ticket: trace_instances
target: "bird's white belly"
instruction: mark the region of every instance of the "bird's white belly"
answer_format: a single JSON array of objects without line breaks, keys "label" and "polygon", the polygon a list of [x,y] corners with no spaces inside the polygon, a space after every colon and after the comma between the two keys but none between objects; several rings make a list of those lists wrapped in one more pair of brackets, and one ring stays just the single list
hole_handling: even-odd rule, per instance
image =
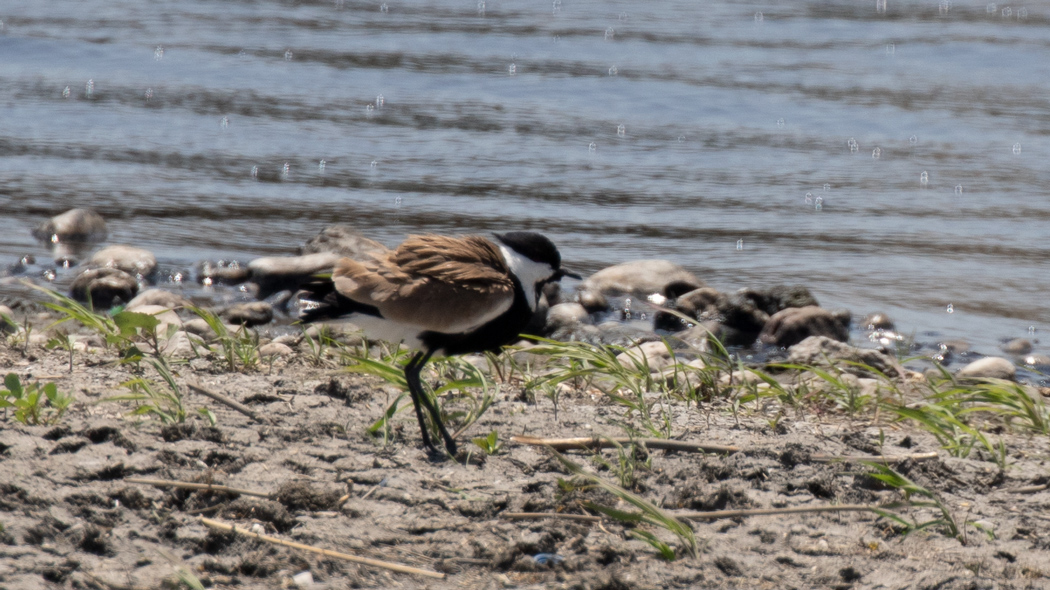
[{"label": "bird's white belly", "polygon": [[368,338],[375,340],[381,340],[393,344],[400,344],[411,349],[422,349],[426,347],[416,336],[423,331],[420,327],[393,322],[386,319],[364,314],[352,314],[328,323],[351,324],[362,329]]}]

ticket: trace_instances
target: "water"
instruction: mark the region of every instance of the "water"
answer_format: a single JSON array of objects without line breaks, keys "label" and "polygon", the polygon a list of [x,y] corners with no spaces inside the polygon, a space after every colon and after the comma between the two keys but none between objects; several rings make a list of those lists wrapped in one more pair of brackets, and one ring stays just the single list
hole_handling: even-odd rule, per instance
[{"label": "water", "polygon": [[409,232],[488,232],[525,228],[550,234],[574,269],[587,273],[624,260],[655,257],[677,260],[723,291],[788,283],[807,284],[825,307],[848,307],[858,316],[882,310],[919,339],[966,337],[990,353],[1000,338],[1017,337],[1050,324],[1048,256],[1050,116],[1050,2],[1026,2],[1023,9],[979,2],[805,2],[755,5],[732,2],[535,2],[181,1],[61,0],[33,2],[0,1],[0,269],[34,254],[33,277],[54,271],[60,284],[74,272],[48,263],[47,251],[28,232],[37,222],[71,207],[94,207],[109,221],[110,241],[150,248],[169,272],[191,276],[196,262],[286,254],[326,224],[348,222],[391,246]]}]

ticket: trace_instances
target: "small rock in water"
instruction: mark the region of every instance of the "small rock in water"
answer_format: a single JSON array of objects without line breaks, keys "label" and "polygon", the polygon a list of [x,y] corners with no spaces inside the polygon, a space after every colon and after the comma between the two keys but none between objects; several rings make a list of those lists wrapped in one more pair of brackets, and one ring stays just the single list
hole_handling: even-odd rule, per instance
[{"label": "small rock in water", "polygon": [[843,342],[848,341],[849,334],[850,316],[848,311],[833,312],[814,306],[798,308],[789,308],[779,311],[771,317],[759,337],[763,343],[783,347],[791,346],[813,336],[822,336]]},{"label": "small rock in water", "polygon": [[258,285],[259,291],[256,297],[263,299],[279,291],[296,289],[317,273],[330,272],[342,256],[328,251],[300,256],[288,257],[265,257],[252,260],[248,265],[252,282]]},{"label": "small rock in water", "polygon": [[987,357],[974,361],[960,369],[955,375],[960,378],[988,378],[1009,380],[1013,380],[1016,375],[1016,367],[1010,360],[1000,357]]},{"label": "small rock in water", "polygon": [[804,285],[777,285],[765,290],[746,288],[737,292],[736,299],[749,302],[756,308],[764,312],[770,316],[784,309],[791,308],[799,308],[819,305],[818,301]]},{"label": "small rock in water", "polygon": [[266,302],[259,301],[233,305],[222,312],[219,316],[232,324],[237,325],[254,326],[266,324],[273,320],[273,306]]},{"label": "small rock in water", "polygon": [[319,233],[305,242],[298,250],[298,254],[303,255],[327,252],[361,261],[367,261],[372,259],[372,254],[382,254],[388,252],[389,248],[378,242],[364,236],[351,226],[346,224],[336,224],[325,228]]},{"label": "small rock in water", "polygon": [[245,282],[251,277],[251,273],[247,267],[234,263],[204,261],[199,264],[197,269],[198,281],[203,284],[210,285],[216,284],[235,285]]},{"label": "small rock in water", "polygon": [[94,211],[89,209],[71,209],[46,221],[33,230],[32,235],[39,240],[55,244],[63,242],[93,243],[104,240],[107,236],[106,224],[102,217]]},{"label": "small rock in water", "polygon": [[682,293],[703,287],[704,283],[692,273],[679,265],[669,261],[657,259],[626,262],[603,269],[587,278],[580,287],[580,292],[595,291],[607,296],[626,295],[644,298],[651,294],[657,293],[664,294],[668,287],[677,292]]},{"label": "small rock in water", "polygon": [[107,309],[119,303],[128,303],[138,293],[139,285],[136,277],[118,269],[110,268],[85,269],[74,280],[70,288],[71,298],[81,302],[90,302],[95,309]]},{"label": "small rock in water", "polygon": [[155,288],[144,290],[127,303],[126,309],[133,310],[139,307],[148,305],[164,307],[170,309],[184,308],[193,304],[190,301],[181,295],[173,292]]},{"label": "small rock in water", "polygon": [[128,273],[142,277],[148,277],[153,274],[157,266],[156,258],[153,253],[147,250],[124,245],[112,245],[98,251],[90,259],[90,264],[103,267],[116,268]]},{"label": "small rock in water", "polygon": [[1016,338],[1005,343],[1001,346],[1001,350],[1007,354],[1016,355],[1025,355],[1033,351],[1033,345],[1030,340],[1023,338]]},{"label": "small rock in water", "polygon": [[1043,367],[1050,366],[1050,356],[1039,354],[1032,354],[1024,356],[1024,364],[1035,367]]},{"label": "small rock in water", "polygon": [[873,330],[892,331],[896,329],[895,324],[891,318],[885,314],[880,312],[876,312],[868,315],[862,321],[861,325],[868,330]]},{"label": "small rock in water", "polygon": [[583,324],[590,323],[590,317],[587,311],[581,304],[573,302],[556,304],[548,310],[544,332],[546,334],[550,334],[562,329],[570,328],[578,324]]},{"label": "small rock in water", "polygon": [[603,312],[610,309],[610,305],[608,299],[601,293],[597,291],[579,291],[576,297],[577,301],[590,313]]}]

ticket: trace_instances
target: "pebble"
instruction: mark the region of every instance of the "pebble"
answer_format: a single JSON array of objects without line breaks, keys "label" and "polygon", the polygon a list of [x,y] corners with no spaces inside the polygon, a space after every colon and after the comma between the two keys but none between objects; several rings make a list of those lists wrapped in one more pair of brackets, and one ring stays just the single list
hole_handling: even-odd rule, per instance
[{"label": "pebble", "polygon": [[704,283],[692,273],[681,266],[668,260],[657,259],[653,260],[641,260],[622,263],[601,270],[587,278],[580,287],[580,292],[595,291],[607,296],[626,295],[644,298],[653,293],[665,294],[667,290],[683,293],[703,287]]},{"label": "pebble", "polygon": [[842,342],[848,341],[849,335],[850,315],[847,311],[832,312],[816,306],[808,306],[800,308],[786,308],[772,315],[758,338],[764,343],[782,347],[790,347],[810,337],[817,336],[825,337]]},{"label": "pebble", "polygon": [[1014,355],[1025,355],[1033,351],[1033,345],[1030,340],[1023,338],[1016,338],[1004,343],[1000,348],[1004,353]]},{"label": "pebble", "polygon": [[290,346],[279,342],[270,342],[270,343],[260,346],[258,350],[258,354],[260,358],[288,356],[294,352]]},{"label": "pebble", "polygon": [[807,287],[800,285],[777,285],[765,290],[745,288],[738,291],[735,297],[737,300],[749,302],[757,309],[771,315],[788,308],[799,308],[813,306],[819,306],[817,299],[813,296]]},{"label": "pebble", "polygon": [[107,236],[107,231],[104,219],[96,212],[90,209],[78,209],[69,210],[52,218],[36,227],[32,232],[33,236],[39,240],[53,244],[64,242],[98,242],[104,240]]},{"label": "pebble", "polygon": [[111,245],[98,251],[90,258],[89,263],[96,266],[114,268],[118,269],[141,278],[152,276],[157,267],[157,260],[153,253],[144,249],[123,245]]},{"label": "pebble", "polygon": [[259,290],[257,296],[261,299],[268,297],[274,293],[285,290],[293,290],[317,273],[331,272],[337,261],[343,257],[331,252],[321,252],[302,256],[280,257],[265,257],[252,260],[248,265],[251,281],[257,285]]},{"label": "pebble", "polygon": [[607,298],[601,293],[597,291],[579,291],[576,296],[576,300],[590,313],[603,312],[610,309],[610,304]]},{"label": "pebble", "polygon": [[197,279],[201,284],[210,285],[216,284],[235,285],[242,283],[248,280],[251,276],[249,269],[235,262],[229,262],[221,261],[217,262],[209,261],[202,261],[197,268]]},{"label": "pebble", "polygon": [[138,307],[145,306],[159,306],[172,309],[184,308],[193,304],[190,301],[181,295],[167,290],[154,288],[142,291],[137,295],[127,304],[126,309],[134,310]]},{"label": "pebble", "polygon": [[629,369],[634,369],[637,363],[647,365],[650,372],[658,372],[669,366],[675,362],[675,358],[664,341],[653,341],[643,343],[627,349],[615,357],[623,366]]},{"label": "pebble", "polygon": [[1023,360],[1026,365],[1035,366],[1050,366],[1050,356],[1039,354],[1031,354],[1025,356]]},{"label": "pebble", "polygon": [[220,313],[220,317],[232,324],[237,325],[256,326],[269,323],[273,320],[274,314],[272,305],[262,301],[234,304]]},{"label": "pebble", "polygon": [[886,314],[880,312],[876,312],[868,315],[862,320],[861,324],[866,330],[873,331],[893,331],[896,329],[894,321]]},{"label": "pebble", "polygon": [[555,305],[548,310],[544,332],[545,334],[549,334],[564,328],[570,328],[578,324],[585,324],[590,323],[590,317],[586,309],[579,303],[571,302],[569,303],[560,303]]},{"label": "pebble", "polygon": [[99,309],[107,309],[119,303],[126,303],[132,300],[139,290],[138,280],[133,276],[121,270],[113,268],[84,269],[74,280],[70,289],[71,298],[81,302],[86,302],[90,299],[94,308]]},{"label": "pebble", "polygon": [[[812,366],[827,366],[828,361],[846,360],[867,365],[891,377],[907,375],[905,371],[893,357],[879,351],[871,349],[863,349],[823,336],[812,336],[789,348],[787,362]],[[842,366],[842,371],[864,374],[863,370],[858,367]]]},{"label": "pebble", "polygon": [[366,237],[349,224],[335,224],[327,227],[317,234],[309,239],[299,248],[298,253],[303,255],[327,252],[361,261],[373,260],[373,254],[384,254],[390,250],[385,245]]},{"label": "pebble", "polygon": [[1013,380],[1016,375],[1016,368],[1013,362],[1007,359],[1000,357],[986,357],[981,359],[974,361],[960,369],[955,375],[960,378],[988,378],[1009,380]]}]

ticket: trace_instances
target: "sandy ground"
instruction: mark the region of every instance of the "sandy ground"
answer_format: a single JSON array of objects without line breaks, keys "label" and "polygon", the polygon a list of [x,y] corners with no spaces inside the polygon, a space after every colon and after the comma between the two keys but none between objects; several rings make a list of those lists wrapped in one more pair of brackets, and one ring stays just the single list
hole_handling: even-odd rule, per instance
[{"label": "sandy ground", "polygon": [[[397,393],[375,379],[312,365],[304,351],[255,371],[229,373],[203,358],[179,367],[179,382],[193,381],[242,401],[273,423],[264,425],[205,397],[187,392],[190,407],[209,406],[218,419],[214,427],[198,415],[175,427],[127,414],[129,405],[103,401],[134,375],[104,353],[79,353],[71,374],[64,354],[33,347],[28,356],[0,344],[0,372],[55,383],[77,400],[58,425],[25,427],[6,415],[0,422],[0,589],[16,590],[63,588],[173,588],[177,570],[189,572],[209,588],[730,588],[1050,588],[1050,491],[1017,494],[1010,489],[1047,482],[1050,472],[1050,440],[1005,434],[1009,467],[1001,472],[987,454],[975,450],[967,459],[951,458],[930,435],[898,425],[855,423],[836,413],[791,413],[774,428],[766,410],[753,409],[735,419],[726,407],[669,407],[679,439],[739,446],[743,451],[729,456],[653,451],[636,455],[635,472],[624,477],[642,497],[674,511],[880,503],[901,498],[871,478],[862,464],[813,462],[812,454],[858,455],[881,452],[894,455],[939,451],[938,459],[898,464],[898,470],[941,496],[960,521],[976,521],[996,534],[992,540],[974,526],[965,526],[965,543],[930,529],[902,537],[893,523],[867,512],[763,516],[693,523],[701,555],[667,562],[618,521],[508,520],[500,515],[518,511],[584,513],[585,501],[629,510],[609,494],[594,488],[564,490],[558,483],[574,479],[546,450],[509,442],[510,435],[560,436],[623,435],[622,423],[636,419],[608,400],[582,391],[563,394],[556,420],[550,400],[521,401],[520,386],[503,384],[496,403],[461,439],[472,455],[468,464],[432,459],[422,450],[412,411],[400,412],[388,444],[365,432]],[[208,529],[201,516],[301,543],[443,573],[444,580],[392,572]],[[158,487],[127,482],[134,477],[220,484],[270,494],[272,498]],[[608,481],[620,481],[618,453],[605,450],[600,461],[590,452],[570,452],[570,458]],[[488,457],[468,440],[496,429],[503,450]],[[676,538],[660,528],[641,526],[673,546]],[[909,513],[922,522],[934,516],[928,509]],[[545,565],[534,557],[555,554]]]}]

